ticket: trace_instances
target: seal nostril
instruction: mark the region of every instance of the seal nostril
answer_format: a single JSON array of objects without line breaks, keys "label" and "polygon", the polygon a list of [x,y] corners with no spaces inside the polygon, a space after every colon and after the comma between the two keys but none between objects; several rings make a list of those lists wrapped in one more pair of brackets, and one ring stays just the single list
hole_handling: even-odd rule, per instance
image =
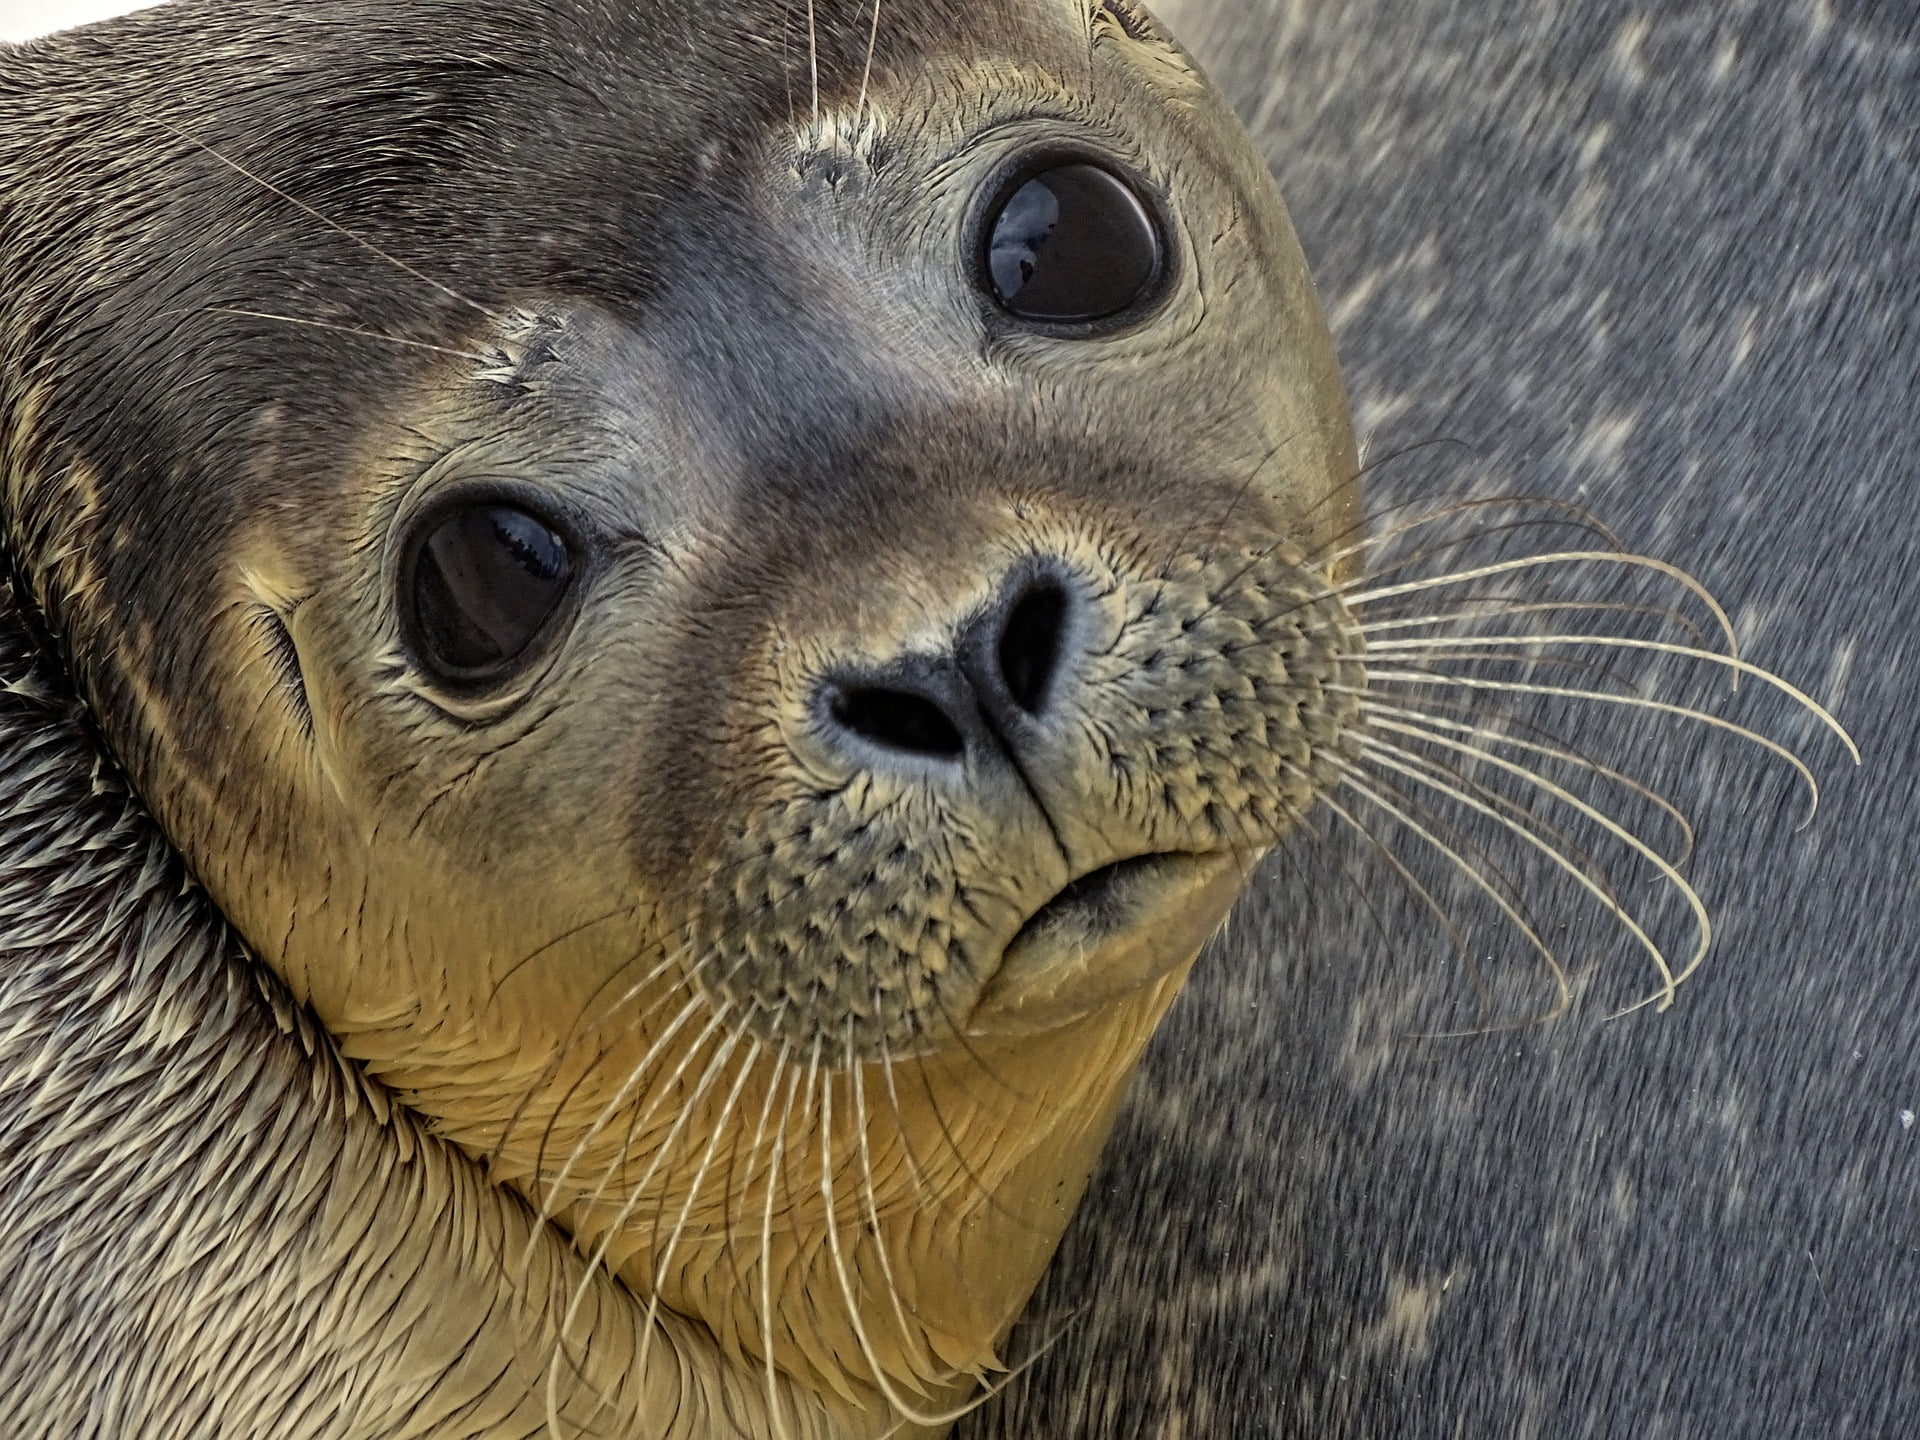
[{"label": "seal nostril", "polygon": [[998,645],[997,660],[1006,691],[1022,710],[1034,716],[1044,709],[1059,665],[1069,598],[1058,584],[1049,582],[1034,586],[1016,603],[1008,617]]},{"label": "seal nostril", "polygon": [[966,748],[961,732],[936,703],[910,692],[874,687],[843,689],[833,697],[829,708],[833,720],[844,729],[881,748],[923,756],[952,759],[962,757]]}]

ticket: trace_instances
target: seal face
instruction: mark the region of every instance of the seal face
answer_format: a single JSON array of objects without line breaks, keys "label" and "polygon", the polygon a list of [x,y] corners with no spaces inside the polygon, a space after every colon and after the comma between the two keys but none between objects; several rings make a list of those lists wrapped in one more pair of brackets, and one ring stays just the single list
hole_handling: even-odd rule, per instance
[{"label": "seal face", "polygon": [[355,1059],[652,1300],[707,1324],[725,1356],[758,1358],[853,1404],[876,1385],[896,1408],[984,1367],[1063,1225],[1138,1049],[1254,862],[1335,778],[1364,681],[1358,633],[1335,589],[1358,515],[1353,447],[1333,358],[1296,243],[1260,161],[1182,54],[1133,6],[1066,1],[961,10],[923,0],[793,7],[517,7],[422,0],[394,12],[428,48],[387,44],[385,11],[178,3],[4,62],[27,94],[65,107],[58,136],[0,103],[7,273],[1,365],[7,546],[114,750],[210,893]]}]

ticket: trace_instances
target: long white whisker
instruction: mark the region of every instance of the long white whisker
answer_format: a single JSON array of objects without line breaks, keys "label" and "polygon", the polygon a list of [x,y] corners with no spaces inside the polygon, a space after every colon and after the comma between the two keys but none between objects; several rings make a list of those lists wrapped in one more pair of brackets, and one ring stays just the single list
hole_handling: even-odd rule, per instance
[{"label": "long white whisker", "polygon": [[[1474,758],[1512,775],[1538,791],[1559,800],[1598,825],[1654,865],[1685,900],[1694,915],[1698,936],[1697,947],[1687,963],[1668,979],[1666,1003],[1670,1004],[1672,990],[1692,976],[1710,945],[1713,929],[1709,912],[1697,891],[1666,857],[1607,814],[1558,785],[1502,757],[1390,720],[1379,720],[1377,726],[1400,733],[1416,735],[1428,742]],[[1405,758],[1411,753],[1397,746],[1390,747]]]},{"label": "long white whisker", "polygon": [[1438,673],[1456,673],[1445,668],[1449,664],[1504,665],[1521,667],[1525,670],[1555,670],[1586,674],[1618,685],[1623,692],[1637,695],[1642,693],[1641,687],[1625,674],[1596,660],[1567,655],[1524,653],[1489,653],[1463,644],[1458,648],[1424,650],[1417,654],[1405,654],[1394,657],[1398,664]]},{"label": "long white whisker", "polygon": [[942,1414],[923,1412],[897,1391],[869,1335],[847,1266],[838,1227],[833,1180],[832,1125],[832,1077],[829,1073],[822,1088],[823,1119],[822,1174],[822,1196],[827,1218],[829,1251],[856,1341],[884,1398],[901,1417],[916,1425],[933,1427],[954,1423],[966,1410]]},{"label": "long white whisker", "polygon": [[[1528,828],[1435,771],[1432,763],[1389,743],[1363,736],[1360,743],[1372,754],[1376,764],[1436,791],[1496,822],[1531,845],[1592,894],[1646,951],[1660,976],[1659,1008],[1664,1010],[1672,1005],[1677,984],[1675,972],[1661,948],[1622,903],[1580,866]],[[1684,888],[1704,929],[1686,970],[1690,972],[1703,956],[1712,930],[1696,894],[1675,871],[1675,881]]]},{"label": "long white whisker", "polygon": [[616,1094],[603,1105],[586,1133],[575,1142],[557,1174],[549,1179],[536,1173],[532,1180],[540,1187],[540,1199],[528,1245],[522,1259],[520,1271],[523,1276],[533,1254],[534,1241],[559,1209],[559,1198],[577,1166],[595,1138],[643,1080],[655,1057],[689,1019],[703,1008],[703,999],[696,994],[686,1002],[666,1031],[632,1068]]},{"label": "long white whisker", "polygon": [[1741,675],[1751,676],[1797,702],[1820,721],[1842,741],[1857,765],[1862,762],[1860,752],[1848,732],[1825,708],[1802,691],[1771,672],[1734,657],[1706,649],[1669,642],[1606,635],[1568,634],[1560,635],[1457,637],[1444,641],[1404,638],[1379,642],[1368,648],[1375,653],[1413,652],[1443,644],[1456,648],[1497,649],[1528,645],[1566,644],[1632,650],[1674,655],[1718,665]]},{"label": "long white whisker", "polygon": [[877,52],[877,38],[884,0],[874,0],[865,64],[856,107],[854,130],[857,136],[863,123]]},{"label": "long white whisker", "polygon": [[[636,1138],[657,1112],[708,1039],[721,1027],[732,1006],[729,1002],[710,1018],[708,1025],[688,1047],[680,1063],[644,1107],[630,1116],[618,1153],[631,1155]],[[634,1067],[616,1097],[599,1112],[592,1127],[576,1144],[569,1158],[569,1167],[578,1160],[626,1102],[671,1037],[671,1032],[656,1039]],[[676,1016],[672,1029],[676,1030],[707,1001],[698,991]],[[588,1205],[596,1204],[614,1178],[615,1167],[608,1167],[595,1189],[586,1198]],[[751,957],[743,953],[719,983],[723,987],[732,981]],[[709,952],[687,973],[690,981],[716,957],[716,952]]]},{"label": "long white whisker", "polygon": [[881,1060],[890,1106],[894,1117],[903,1155],[916,1191],[929,1204],[941,1198],[938,1189],[930,1183],[907,1134],[904,1112],[899,1101],[895,1071],[895,1061],[889,1045],[881,1040]]},{"label": "long white whisker", "polygon": [[1368,717],[1390,716],[1409,723],[1415,733],[1436,728],[1473,737],[1482,742],[1561,761],[1587,770],[1634,792],[1663,811],[1683,834],[1682,854],[1670,860],[1675,865],[1684,864],[1694,851],[1695,830],[1683,811],[1658,791],[1622,772],[1595,761],[1567,747],[1527,741],[1488,726],[1476,726],[1434,715],[1428,712],[1382,703],[1376,700],[1367,704]]},{"label": "long white whisker", "polygon": [[[655,1253],[650,1268],[652,1283],[636,1373],[644,1376],[659,1315],[661,1283],[682,1237],[733,1111],[763,1049],[762,1043],[754,1039],[740,1066],[740,1070],[713,1124],[712,1133],[693,1174],[687,1193],[664,1249],[657,1245],[657,1227],[648,1247]],[[751,1013],[743,1017],[733,1044],[748,1035]],[[662,1210],[668,1192],[662,1187]]]},{"label": "long white whisker", "polygon": [[172,134],[319,223],[396,268],[461,304],[498,323],[505,324],[503,316],[447,285],[423,273],[289,193],[225,154],[155,115],[137,111],[145,121]]},{"label": "long white whisker", "polygon": [[1361,770],[1336,759],[1333,763],[1345,774],[1347,787],[1392,817],[1449,861],[1469,882],[1486,894],[1523,936],[1548,967],[1556,985],[1557,999],[1554,1007],[1543,1019],[1553,1019],[1564,1013],[1571,1004],[1571,987],[1565,971],[1552,950],[1518,909],[1478,868],[1403,807],[1380,793]]},{"label": "long white whisker", "polygon": [[772,1315],[772,1225],[775,1186],[780,1174],[789,1125],[801,1075],[797,1062],[790,1061],[783,1052],[780,1063],[788,1069],[788,1085],[779,1126],[775,1132],[767,1175],[762,1217],[762,1258],[760,1296],[760,1312],[765,1382],[769,1413],[781,1440],[788,1436],[785,1412],[779,1398]]},{"label": "long white whisker", "polygon": [[[690,948],[684,945],[667,953],[653,969],[630,985],[623,993],[600,1012],[599,1020],[603,1027],[610,1018],[619,1016],[626,1008],[643,995],[684,959]],[[696,982],[702,970],[717,957],[711,953],[686,971],[683,980],[688,983]],[[543,1163],[547,1144],[551,1138],[557,1114],[550,1118],[539,1152],[539,1159]],[[560,1106],[570,1103],[573,1093],[588,1077],[584,1072],[569,1089]],[[651,1063],[655,1050],[650,1050],[633,1069],[638,1070]]]},{"label": "long white whisker", "polygon": [[1370,639],[1382,634],[1447,625],[1467,624],[1531,614],[1564,613],[1614,613],[1657,617],[1679,626],[1691,635],[1696,645],[1705,641],[1700,627],[1674,608],[1634,603],[1564,599],[1531,602],[1502,597],[1460,609],[1400,615],[1390,610],[1385,618],[1379,618],[1376,610],[1364,618],[1357,628]]},{"label": "long white whisker", "polygon": [[[708,1007],[704,996],[695,994],[686,1001],[665,1030],[634,1065],[614,1095],[604,1103],[589,1127],[573,1145],[566,1160],[550,1181],[542,1181],[543,1200],[538,1217],[543,1223],[557,1213],[556,1201],[594,1141],[648,1078],[655,1060],[690,1021]],[[710,1017],[708,1027],[689,1048],[662,1093],[674,1084],[699,1050],[699,1045],[718,1027],[718,1017]],[[650,1118],[653,1111],[649,1108],[641,1119]],[[655,1108],[661,1102],[656,1095]]]},{"label": "long white whisker", "polygon": [[807,0],[807,10],[812,99],[812,122],[815,133],[819,130],[821,115],[820,63],[817,27],[816,0]]},{"label": "long white whisker", "polygon": [[868,1220],[875,1238],[875,1248],[904,1345],[911,1353],[909,1358],[916,1368],[932,1368],[932,1359],[916,1341],[882,1232],[868,1130],[870,1115],[864,1092],[864,1067],[856,1064],[851,1069],[859,1152]]},{"label": "long white whisker", "polygon": [[[1370,590],[1362,588],[1372,577],[1363,577],[1335,589],[1344,595],[1347,604],[1355,608],[1394,597],[1552,565],[1584,563],[1601,563],[1652,570],[1680,584],[1710,609],[1728,645],[1729,655],[1716,658],[1738,665],[1738,643],[1731,621],[1724,609],[1700,581],[1675,565],[1646,556],[1605,551],[1569,551],[1530,556]],[[1717,655],[1717,651],[1700,651],[1704,655]]]},{"label": "long white whisker", "polygon": [[[1618,705],[1677,716],[1736,735],[1773,754],[1794,769],[1809,792],[1809,809],[1798,829],[1810,824],[1817,809],[1820,791],[1810,768],[1790,749],[1749,728],[1692,707],[1642,697],[1566,687],[1547,686],[1515,681],[1500,681],[1435,672],[1401,671],[1370,667],[1367,676],[1370,686],[1394,684],[1430,686],[1536,695]],[[1372,701],[1378,692],[1330,684],[1323,687],[1332,692],[1355,694]]]},{"label": "long white whisker", "polygon": [[[562,1321],[562,1333],[570,1331],[591,1289],[592,1276],[602,1268],[619,1233],[644,1198],[647,1186],[674,1150],[682,1132],[745,1033],[744,1026],[720,1045],[668,1133],[618,1214],[606,1226],[588,1261],[581,1283],[576,1286]],[[688,1053],[690,1058],[712,1032],[710,1027]],[[733,1007],[721,1008],[715,1019],[724,1022]],[[607,1183],[604,1179],[595,1191],[596,1197],[605,1190]],[[644,1347],[651,1338],[651,1329],[642,1341]],[[681,1070],[677,1072],[667,1088],[676,1083]],[[658,1313],[650,1309],[650,1317]]]},{"label": "long white whisker", "polygon": [[316,329],[375,341],[398,347],[428,351],[483,364],[492,364],[495,357],[474,352],[388,334],[363,327],[323,321],[316,319],[230,306],[209,306],[199,313],[217,314]]},{"label": "long white whisker", "polygon": [[[1403,748],[1383,738],[1377,725],[1364,735],[1356,731],[1356,738],[1364,749],[1393,753],[1404,762],[1422,766],[1427,774],[1464,788],[1466,792],[1493,808],[1500,823],[1510,830],[1524,830],[1537,837],[1593,881],[1613,905],[1622,903],[1603,864],[1563,829],[1500,790],[1481,783],[1457,767]],[[1464,753],[1478,757],[1481,752],[1468,749]],[[1516,894],[1519,888],[1503,875]]]}]

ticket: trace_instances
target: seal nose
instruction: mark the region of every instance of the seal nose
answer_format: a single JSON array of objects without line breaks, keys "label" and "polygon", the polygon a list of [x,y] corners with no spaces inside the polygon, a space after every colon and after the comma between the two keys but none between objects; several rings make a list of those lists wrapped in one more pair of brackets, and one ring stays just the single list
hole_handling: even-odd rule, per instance
[{"label": "seal nose", "polygon": [[960,630],[951,654],[905,656],[883,666],[831,676],[824,687],[826,724],[843,740],[853,739],[896,758],[956,760],[1010,747],[1019,749],[1026,733],[1057,703],[1061,691],[1074,604],[1069,585],[1050,572],[1028,570],[1004,585],[995,601]]},{"label": "seal nose", "polygon": [[826,714],[834,729],[896,756],[959,760],[968,748],[968,730],[979,728],[963,681],[950,665],[925,657],[910,657],[861,676],[829,681]]},{"label": "seal nose", "polygon": [[961,667],[995,727],[1011,737],[1043,717],[1060,696],[1073,603],[1071,592],[1063,578],[1044,569],[1024,573],[1003,588],[999,601],[967,628],[960,640]]}]

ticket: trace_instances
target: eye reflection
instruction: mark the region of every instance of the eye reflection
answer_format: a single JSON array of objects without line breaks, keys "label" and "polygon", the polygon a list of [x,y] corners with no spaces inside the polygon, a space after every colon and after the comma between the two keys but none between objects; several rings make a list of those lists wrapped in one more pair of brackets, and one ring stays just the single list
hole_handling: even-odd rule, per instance
[{"label": "eye reflection", "polygon": [[986,275],[997,303],[1015,317],[1046,323],[1082,323],[1110,318],[1139,306],[1163,270],[1164,247],[1159,230],[1134,190],[1109,170],[1087,162],[1071,162],[1038,172],[1012,192],[992,221],[985,260]]},{"label": "eye reflection", "polygon": [[489,679],[506,671],[529,646],[564,599],[572,577],[573,563],[565,540],[549,525],[523,509],[503,504],[482,504],[459,509],[441,519],[426,537],[414,560],[412,588],[413,631],[420,660],[446,680]]}]

